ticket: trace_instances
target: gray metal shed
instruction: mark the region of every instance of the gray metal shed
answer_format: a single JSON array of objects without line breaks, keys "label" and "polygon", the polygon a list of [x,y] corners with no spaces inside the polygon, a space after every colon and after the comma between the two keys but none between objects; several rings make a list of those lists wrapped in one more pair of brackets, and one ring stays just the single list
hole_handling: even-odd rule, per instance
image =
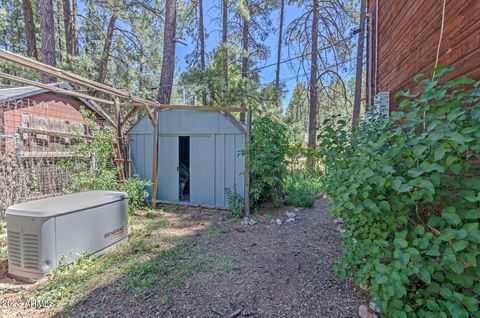
[{"label": "gray metal shed", "polygon": [[[158,113],[159,140],[158,161],[158,188],[157,201],[180,202],[227,208],[228,204],[226,189],[233,191],[244,197],[245,189],[245,178],[244,174],[245,162],[244,157],[238,153],[245,146],[245,127],[229,114],[220,112],[209,112],[190,110],[163,110]],[[145,180],[152,181],[153,139],[153,126],[146,115],[136,123],[127,133],[129,149],[131,156],[131,169],[132,175],[138,175]],[[151,199],[151,189],[148,187],[149,199]]]}]

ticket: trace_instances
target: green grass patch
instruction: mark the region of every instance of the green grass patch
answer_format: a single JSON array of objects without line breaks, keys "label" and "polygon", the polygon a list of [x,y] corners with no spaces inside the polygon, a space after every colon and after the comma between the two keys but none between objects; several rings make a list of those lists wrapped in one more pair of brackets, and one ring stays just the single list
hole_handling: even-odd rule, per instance
[{"label": "green grass patch", "polygon": [[[136,297],[141,299],[153,293],[159,294],[159,303],[168,303],[171,299],[171,289],[177,286],[185,287],[191,277],[201,272],[207,272],[215,275],[228,274],[232,271],[233,265],[228,259],[219,258],[212,254],[201,251],[197,245],[191,242],[184,242],[175,240],[161,239],[155,236],[154,232],[167,226],[168,222],[163,216],[163,212],[147,210],[131,217],[130,228],[131,237],[128,243],[124,244],[114,251],[108,253],[100,258],[82,257],[71,264],[57,267],[53,274],[53,278],[46,284],[31,292],[34,297],[45,300],[66,311],[70,310],[80,301],[84,299],[97,288],[114,284],[118,290],[125,294],[124,302],[133,301]],[[229,230],[217,230],[206,233],[209,238],[221,237],[227,234]],[[168,248],[161,249],[164,243],[168,244]]]},{"label": "green grass patch", "polygon": [[212,230],[208,232],[207,232],[206,236],[209,238],[217,238],[226,236],[231,231],[228,229],[223,229],[219,230]]},{"label": "green grass patch", "polygon": [[164,227],[168,224],[162,215],[155,211],[153,216],[145,218],[143,214],[131,218],[129,231],[132,233],[129,241],[116,249],[99,258],[85,257],[78,258],[74,263],[57,267],[53,274],[53,278],[46,284],[36,289],[32,292],[35,297],[43,299],[57,306],[62,306],[66,310],[70,309],[72,305],[84,298],[88,293],[101,286],[107,285],[126,276],[143,262],[151,258],[152,249],[159,247],[161,242],[158,240],[148,238],[154,231]]}]

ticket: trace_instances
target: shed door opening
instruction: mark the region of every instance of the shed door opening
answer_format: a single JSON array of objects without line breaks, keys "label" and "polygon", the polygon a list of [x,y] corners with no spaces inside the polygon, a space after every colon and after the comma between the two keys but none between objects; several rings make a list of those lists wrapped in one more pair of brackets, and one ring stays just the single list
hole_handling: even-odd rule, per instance
[{"label": "shed door opening", "polygon": [[179,171],[179,201],[190,201],[190,136],[179,136],[179,163],[178,167]]}]

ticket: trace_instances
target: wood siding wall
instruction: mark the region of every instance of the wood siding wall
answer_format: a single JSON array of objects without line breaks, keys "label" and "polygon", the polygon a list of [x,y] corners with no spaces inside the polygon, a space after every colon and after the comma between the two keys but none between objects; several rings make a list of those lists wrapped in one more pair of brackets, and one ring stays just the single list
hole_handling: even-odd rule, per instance
[{"label": "wood siding wall", "polygon": [[[384,91],[389,91],[392,99],[397,91],[410,89],[414,91],[419,89],[412,80],[413,76],[420,73],[430,76],[435,64],[437,48],[440,36],[443,0],[404,0],[400,1],[384,0],[378,0],[378,30],[376,30],[376,0],[369,0],[368,11],[372,16],[372,29],[367,36],[367,94],[371,85],[372,95]],[[443,64],[455,67],[455,71],[449,74],[445,79],[449,79],[459,76],[468,76],[480,81],[480,0],[447,0],[444,33],[440,51],[439,65]],[[378,32],[378,52],[375,47],[375,32]],[[391,101],[391,109],[395,110],[398,106]],[[370,85],[368,81],[368,74],[370,70],[372,80]],[[375,71],[376,57],[379,70]],[[369,53],[369,45],[371,46],[371,57]]]}]

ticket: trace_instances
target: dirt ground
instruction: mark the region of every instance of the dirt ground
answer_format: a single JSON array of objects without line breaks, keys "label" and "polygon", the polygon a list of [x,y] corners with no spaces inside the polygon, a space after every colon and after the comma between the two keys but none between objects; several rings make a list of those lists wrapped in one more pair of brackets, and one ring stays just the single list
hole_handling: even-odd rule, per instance
[{"label": "dirt ground", "polygon": [[[139,298],[122,288],[122,279],[94,290],[82,301],[65,311],[55,313],[56,317],[333,317],[358,317],[358,306],[369,301],[366,294],[354,286],[352,281],[342,281],[332,273],[332,266],[340,254],[339,243],[339,231],[328,213],[325,200],[318,200],[314,208],[306,209],[284,208],[267,210],[252,217],[258,222],[254,225],[246,225],[239,221],[228,220],[222,212],[201,209],[180,213],[168,213],[169,226],[161,230],[159,236],[174,237],[176,241],[191,242],[198,248],[195,253],[207,255],[209,260],[214,258],[215,266],[195,272],[183,284],[173,285],[160,280],[154,292]],[[296,213],[295,222],[286,222],[286,211]],[[283,221],[280,226],[274,221],[279,218]],[[192,262],[198,259],[191,255]]]}]

